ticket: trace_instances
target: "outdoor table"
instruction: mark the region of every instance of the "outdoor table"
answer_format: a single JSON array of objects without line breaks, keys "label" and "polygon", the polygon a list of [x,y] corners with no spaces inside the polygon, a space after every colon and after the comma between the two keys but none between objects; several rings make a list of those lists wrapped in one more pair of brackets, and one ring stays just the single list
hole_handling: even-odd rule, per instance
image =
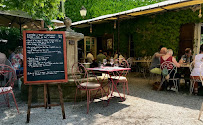
[{"label": "outdoor table", "polygon": [[151,63],[151,60],[134,60],[133,63]]},{"label": "outdoor table", "polygon": [[[181,64],[180,68],[178,68],[178,73],[181,75],[179,76],[185,80],[185,83],[190,82],[190,71],[189,67],[190,69],[190,64]],[[187,85],[186,83],[185,85]]]},{"label": "outdoor table", "polygon": [[190,64],[181,64],[181,66],[179,67],[188,68],[190,67]]},{"label": "outdoor table", "polygon": [[[142,72],[145,79],[146,78],[146,73],[145,72],[147,72],[147,70],[148,70],[151,62],[151,60],[144,60],[143,58],[142,60],[135,60],[133,61],[134,65],[136,65],[138,67],[138,70],[137,70],[138,72]],[[138,63],[141,65],[138,65]],[[142,65],[142,64],[144,64]],[[143,65],[145,65],[143,66]]]},{"label": "outdoor table", "polygon": [[[109,75],[109,78],[112,84],[111,88],[111,92],[110,95],[111,95],[109,99],[108,100],[108,104],[113,95],[114,90],[115,90],[119,93],[118,94],[122,101],[124,101],[119,92],[116,86],[116,85],[118,82],[118,80],[116,80],[116,83],[112,78],[112,76],[116,75],[115,74],[114,72],[120,73],[117,75],[119,79],[121,75],[122,76],[123,71],[127,71],[132,69],[131,68],[115,67],[100,67],[102,68],[97,67],[95,68],[87,68],[87,70],[92,71],[96,78],[99,83],[102,84],[102,83],[104,79],[101,81],[102,80],[98,80],[97,76],[95,75],[94,71],[98,71],[104,73],[105,73],[105,77],[107,75]],[[108,94],[107,97],[108,99]]]}]

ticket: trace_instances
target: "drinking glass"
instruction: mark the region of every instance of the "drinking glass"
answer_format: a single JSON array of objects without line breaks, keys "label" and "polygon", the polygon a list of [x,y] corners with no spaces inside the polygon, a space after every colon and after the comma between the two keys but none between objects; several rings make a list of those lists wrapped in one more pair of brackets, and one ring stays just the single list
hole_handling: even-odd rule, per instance
[{"label": "drinking glass", "polygon": [[186,58],[183,58],[183,62],[186,63]]},{"label": "drinking glass", "polygon": [[115,62],[114,67],[118,67],[118,63],[116,63]]},{"label": "drinking glass", "polygon": [[110,59],[110,61],[111,67],[114,63],[114,60],[112,59]]},{"label": "drinking glass", "polygon": [[104,67],[107,63],[107,60],[105,59],[103,59],[103,61]]}]

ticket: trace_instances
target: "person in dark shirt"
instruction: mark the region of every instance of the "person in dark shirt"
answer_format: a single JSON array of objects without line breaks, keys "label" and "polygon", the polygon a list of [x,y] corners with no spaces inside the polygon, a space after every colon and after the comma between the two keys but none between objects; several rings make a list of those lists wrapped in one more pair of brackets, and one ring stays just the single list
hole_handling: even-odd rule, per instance
[{"label": "person in dark shirt", "polygon": [[190,48],[186,48],[185,50],[185,54],[183,55],[182,56],[180,60],[179,61],[180,64],[190,64],[192,61],[192,52]]},{"label": "person in dark shirt", "polygon": [[15,55],[15,54],[13,50],[14,49],[8,49],[9,56],[8,60],[11,62],[12,57]]},{"label": "person in dark shirt", "polygon": [[161,74],[160,65],[160,57],[166,54],[167,50],[167,48],[163,47],[160,49],[160,52],[157,52],[153,55],[151,64],[149,68],[150,72],[153,73],[157,74]]},{"label": "person in dark shirt", "polygon": [[99,50],[99,54],[97,56],[97,63],[100,63],[98,62],[102,63],[104,58],[105,60],[106,58],[106,57],[102,52],[102,50]]},{"label": "person in dark shirt", "polygon": [[[183,55],[182,56],[180,60],[179,61],[180,64],[189,64],[193,61],[192,56],[192,50],[190,48],[186,48],[185,50],[185,54]],[[188,85],[190,85],[190,69],[188,68],[181,68],[183,69],[179,70],[180,74],[183,74],[185,82],[186,87]]]}]

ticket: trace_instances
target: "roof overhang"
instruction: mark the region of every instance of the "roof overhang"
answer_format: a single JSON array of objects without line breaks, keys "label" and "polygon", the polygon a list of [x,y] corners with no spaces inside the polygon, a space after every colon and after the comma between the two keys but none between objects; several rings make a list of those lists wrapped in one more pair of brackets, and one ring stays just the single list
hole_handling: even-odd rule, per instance
[{"label": "roof overhang", "polygon": [[188,7],[196,5],[201,4],[203,3],[203,0],[168,0],[163,2],[162,2],[146,6],[140,7],[125,11],[113,14],[104,15],[102,16],[91,19],[80,21],[72,23],[72,27],[82,28],[90,26],[90,24],[94,24],[103,23],[107,21],[117,20],[119,16],[119,19],[128,19],[133,18],[137,16],[148,14],[152,14],[166,11],[167,10],[171,10]]}]

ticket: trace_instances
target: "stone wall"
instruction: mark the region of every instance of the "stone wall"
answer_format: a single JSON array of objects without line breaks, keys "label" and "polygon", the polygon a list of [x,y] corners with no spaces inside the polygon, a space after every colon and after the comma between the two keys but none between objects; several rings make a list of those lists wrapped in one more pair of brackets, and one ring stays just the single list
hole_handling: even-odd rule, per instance
[{"label": "stone wall", "polygon": [[[75,97],[76,87],[76,85],[73,79],[68,79],[70,80],[66,83],[63,83],[61,87],[63,92],[63,98],[65,102],[67,102],[74,101]],[[32,101],[35,102],[43,102],[44,96],[44,89],[43,85],[33,85],[32,90]],[[59,102],[59,98],[58,87],[57,85],[49,85],[49,89],[50,93],[51,102]],[[24,84],[22,84],[21,89],[21,99],[25,101],[27,101],[28,96],[28,92],[29,86]],[[86,95],[86,91],[82,91],[78,90],[77,95],[77,99],[76,101],[86,100],[87,99]],[[91,92],[92,98],[94,94],[95,96],[96,91],[93,91]],[[98,97],[101,97],[101,93],[99,91],[98,93]],[[106,92],[107,92],[108,88],[106,87],[108,86],[104,87]],[[96,84],[98,82],[95,79],[91,81],[95,81]],[[107,82],[107,80],[104,81]]]}]

